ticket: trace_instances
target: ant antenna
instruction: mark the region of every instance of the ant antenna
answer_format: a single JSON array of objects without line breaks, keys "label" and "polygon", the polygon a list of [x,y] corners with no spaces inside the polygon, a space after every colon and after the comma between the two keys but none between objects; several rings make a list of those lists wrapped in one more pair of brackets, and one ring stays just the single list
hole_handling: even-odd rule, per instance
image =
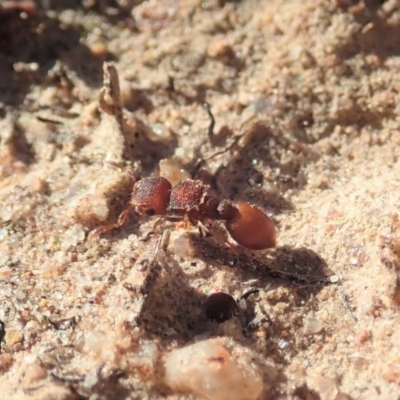
[{"label": "ant antenna", "polygon": [[[114,168],[116,168],[122,171],[126,170],[125,169],[125,166],[121,163],[113,161],[107,161],[107,164]],[[134,173],[130,168],[129,170],[128,168],[127,173],[132,183],[133,184],[137,182],[138,180]]]},{"label": "ant antenna", "polygon": [[[207,161],[212,159],[215,157],[225,153],[228,151],[232,150],[235,146],[237,146],[240,140],[248,135],[250,131],[251,124],[253,124],[255,118],[252,116],[246,120],[240,127],[238,131],[243,133],[236,134],[231,141],[232,142],[222,149],[204,158],[203,161]],[[204,103],[208,106],[208,110],[209,112],[209,107],[208,103]],[[210,126],[211,128],[211,123]]]}]

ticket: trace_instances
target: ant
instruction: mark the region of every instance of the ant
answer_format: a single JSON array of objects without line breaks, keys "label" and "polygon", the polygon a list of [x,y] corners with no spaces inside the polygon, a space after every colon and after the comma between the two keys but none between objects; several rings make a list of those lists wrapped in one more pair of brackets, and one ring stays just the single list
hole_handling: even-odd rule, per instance
[{"label": "ant", "polygon": [[199,222],[206,224],[213,220],[225,221],[225,227],[233,239],[241,246],[254,250],[262,250],[276,246],[276,233],[274,225],[268,216],[260,209],[244,201],[236,202],[225,200],[220,201],[216,196],[209,193],[209,186],[199,180],[183,179],[174,186],[165,177],[148,177],[135,182],[132,191],[130,204],[121,214],[117,222],[112,224],[100,227],[91,232],[89,238],[93,239],[105,232],[121,227],[126,221],[129,213],[133,211],[140,215],[162,215],[169,221],[187,221],[196,226]]}]

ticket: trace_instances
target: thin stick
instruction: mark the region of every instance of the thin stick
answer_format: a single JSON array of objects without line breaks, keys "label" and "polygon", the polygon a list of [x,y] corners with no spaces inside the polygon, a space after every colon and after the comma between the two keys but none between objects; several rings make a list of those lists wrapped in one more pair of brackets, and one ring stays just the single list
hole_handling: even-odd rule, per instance
[{"label": "thin stick", "polygon": [[120,90],[120,86],[118,72],[115,66],[112,63],[106,62],[103,65],[103,86],[100,91],[98,100],[100,109],[110,116],[113,124],[113,125],[119,136],[119,140],[122,142],[119,150],[120,154],[119,155],[120,159],[129,160],[129,146],[130,142],[126,124],[123,113],[123,104]]}]

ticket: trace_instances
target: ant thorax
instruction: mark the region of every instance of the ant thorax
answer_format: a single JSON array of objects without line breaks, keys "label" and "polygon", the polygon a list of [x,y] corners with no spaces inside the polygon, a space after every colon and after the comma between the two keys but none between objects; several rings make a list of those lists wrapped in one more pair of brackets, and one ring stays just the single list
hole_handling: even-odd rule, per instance
[{"label": "ant thorax", "polygon": [[167,217],[170,219],[181,219],[186,215],[193,224],[196,224],[198,220],[204,222],[205,219],[220,219],[217,209],[219,202],[216,196],[209,194],[209,186],[198,180],[185,179],[174,186],[171,190],[167,211]]},{"label": "ant thorax", "polygon": [[167,208],[167,213],[179,215],[182,214],[199,213],[202,206],[208,193],[209,187],[198,180],[185,179],[173,187],[170,192],[169,202]]}]

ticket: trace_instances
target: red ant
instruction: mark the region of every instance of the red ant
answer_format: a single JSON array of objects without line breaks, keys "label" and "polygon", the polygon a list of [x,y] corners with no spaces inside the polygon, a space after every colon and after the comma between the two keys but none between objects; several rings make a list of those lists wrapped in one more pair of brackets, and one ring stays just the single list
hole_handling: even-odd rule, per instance
[{"label": "red ant", "polygon": [[133,186],[130,204],[121,214],[116,223],[100,227],[91,232],[90,238],[94,238],[105,232],[122,226],[132,210],[141,215],[164,215],[169,221],[180,221],[187,219],[195,226],[199,222],[206,223],[212,220],[223,220],[228,231],[233,239],[239,244],[247,248],[255,250],[262,250],[276,246],[276,233],[274,225],[267,215],[257,207],[242,201],[235,203],[228,200],[219,201],[216,196],[209,194],[209,186],[198,180],[185,179],[173,186],[165,177],[149,177],[135,182]]}]

